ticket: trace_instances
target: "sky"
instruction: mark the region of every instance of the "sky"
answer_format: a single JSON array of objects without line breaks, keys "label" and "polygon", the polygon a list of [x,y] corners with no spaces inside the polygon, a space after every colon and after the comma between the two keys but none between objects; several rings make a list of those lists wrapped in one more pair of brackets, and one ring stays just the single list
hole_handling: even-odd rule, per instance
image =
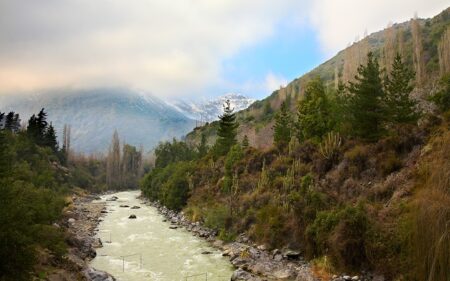
[{"label": "sky", "polygon": [[434,16],[449,6],[448,0],[309,0],[79,0],[0,0],[0,95],[28,92],[38,93],[51,89],[67,88],[124,87],[136,89],[165,99],[211,97],[231,92],[241,93],[253,98],[263,98],[281,86],[309,71],[344,48],[367,30],[368,34],[383,29],[390,22],[394,23],[408,20],[416,13],[423,18]]}]

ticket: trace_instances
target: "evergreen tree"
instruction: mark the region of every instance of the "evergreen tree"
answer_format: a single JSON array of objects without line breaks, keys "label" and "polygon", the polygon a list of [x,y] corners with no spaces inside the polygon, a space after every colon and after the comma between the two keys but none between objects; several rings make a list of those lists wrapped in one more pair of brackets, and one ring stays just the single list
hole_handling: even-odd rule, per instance
[{"label": "evergreen tree", "polygon": [[44,137],[45,145],[49,147],[54,151],[56,152],[58,149],[58,145],[56,135],[54,128],[51,123],[50,124],[44,134]]},{"label": "evergreen tree", "polygon": [[13,131],[14,125],[14,116],[15,116],[14,112],[9,112],[6,116],[5,122],[4,129],[9,131]]},{"label": "evergreen tree", "polygon": [[402,62],[401,56],[397,54],[394,60],[390,74],[386,79],[385,83],[386,95],[386,102],[388,113],[389,123],[398,124],[416,124],[419,117],[417,110],[417,104],[414,100],[410,98],[410,94],[413,89],[411,82],[414,77],[414,73]]},{"label": "evergreen tree", "polygon": [[199,144],[197,148],[198,154],[200,159],[201,158],[207,154],[209,149],[209,148],[207,144],[207,139],[205,133],[202,133],[201,138],[200,144]]},{"label": "evergreen tree", "polygon": [[325,134],[331,130],[333,125],[332,123],[330,103],[325,91],[325,88],[321,79],[317,78],[309,82],[307,85],[303,99],[299,101],[297,115],[298,119],[296,124],[298,137],[299,141],[302,141],[313,138],[317,138],[321,139]]},{"label": "evergreen tree", "polygon": [[224,105],[224,113],[220,116],[218,132],[217,131],[218,138],[215,144],[215,152],[216,156],[222,156],[227,154],[231,147],[237,143],[237,133],[238,123],[236,122],[236,118],[235,114],[232,109],[229,100],[227,100]]},{"label": "evergreen tree", "polygon": [[281,105],[280,109],[277,113],[275,117],[275,124],[273,128],[274,132],[274,144],[279,148],[283,148],[287,146],[291,138],[292,117],[285,101]]},{"label": "evergreen tree", "polygon": [[246,149],[247,148],[249,147],[249,140],[247,135],[244,135],[244,137],[242,143],[242,148]]},{"label": "evergreen tree", "polygon": [[34,113],[30,118],[28,122],[27,130],[27,134],[30,139],[37,143],[37,141],[39,138],[39,129],[36,117]]},{"label": "evergreen tree", "polygon": [[39,113],[38,113],[36,122],[38,130],[40,144],[43,144],[45,141],[45,135],[47,128],[48,124],[47,119],[47,114],[44,109],[43,107]]},{"label": "evergreen tree", "polygon": [[385,98],[385,94],[383,88],[382,81],[380,77],[380,69],[378,61],[374,56],[372,52],[369,52],[367,56],[367,64],[358,66],[358,73],[355,77],[355,82],[349,82],[348,90],[352,95],[349,101],[349,111],[351,119],[352,133],[356,136],[369,141],[376,141],[384,132],[383,124],[386,119],[386,110],[384,102]]}]

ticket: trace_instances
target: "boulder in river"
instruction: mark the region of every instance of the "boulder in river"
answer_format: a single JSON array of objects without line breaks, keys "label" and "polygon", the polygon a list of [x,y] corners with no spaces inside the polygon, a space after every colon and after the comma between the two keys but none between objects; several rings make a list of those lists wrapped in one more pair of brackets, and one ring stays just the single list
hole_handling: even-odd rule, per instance
[{"label": "boulder in river", "polygon": [[212,252],[210,251],[204,251],[200,254],[207,255],[212,254]]},{"label": "boulder in river", "polygon": [[127,208],[130,206],[128,205],[127,205],[123,204],[125,205],[120,205],[119,207],[123,208]]},{"label": "boulder in river", "polygon": [[171,226],[168,228],[173,229],[177,229],[179,227],[175,226]]},{"label": "boulder in river", "polygon": [[136,219],[137,218],[136,215],[132,214],[129,216],[129,219]]},{"label": "boulder in river", "polygon": [[87,280],[96,281],[113,281],[117,280],[108,274],[108,273],[91,268],[89,268],[83,272],[85,273],[84,274],[87,279]]},{"label": "boulder in river", "polygon": [[115,196],[113,196],[105,200],[108,201],[115,201],[119,198]]},{"label": "boulder in river", "polygon": [[130,208],[132,209],[140,209],[140,206],[134,206],[132,207]]}]

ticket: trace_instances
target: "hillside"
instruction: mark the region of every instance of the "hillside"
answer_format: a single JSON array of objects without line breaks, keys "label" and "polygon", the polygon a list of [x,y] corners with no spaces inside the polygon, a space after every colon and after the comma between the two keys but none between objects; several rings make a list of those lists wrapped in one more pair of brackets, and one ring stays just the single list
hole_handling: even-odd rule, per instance
[{"label": "hillside", "polygon": [[[329,281],[355,280],[450,281],[450,239],[448,228],[450,217],[449,160],[450,126],[450,38],[450,18],[449,9],[431,20],[415,20],[408,24],[401,24],[375,34],[340,53],[336,57],[263,100],[236,114],[228,102],[220,120],[196,129],[188,135],[186,142],[166,142],[157,146],[155,166],[141,181],[141,189],[146,197],[182,214],[192,222],[197,222],[215,231],[221,243],[245,243],[272,254],[271,260],[283,260],[277,253],[288,251],[304,257],[309,263],[308,271],[315,276],[314,280]],[[273,276],[268,263],[255,263],[259,252],[245,247],[241,252],[231,254],[231,262],[254,280],[280,280]],[[302,275],[299,268],[286,271],[285,280],[313,280]],[[401,27],[404,31],[403,37],[386,36],[386,42],[377,39]],[[340,73],[336,89],[333,76],[326,76],[334,68]],[[390,61],[388,52],[397,49],[403,50],[400,54]],[[345,59],[341,68],[335,66],[343,55]],[[314,78],[318,74],[322,79]]]},{"label": "hillside", "polygon": [[[268,97],[252,104],[248,109],[238,112],[238,118],[240,125],[238,134],[240,139],[247,135],[252,146],[266,149],[272,145],[272,131],[274,114],[279,108],[281,103],[286,99],[290,100],[291,110],[295,112],[297,101],[301,98],[307,83],[314,77],[320,77],[331,91],[335,88],[336,72],[341,83],[348,77],[353,77],[356,73],[356,68],[367,51],[371,50],[378,56],[381,66],[385,67],[386,38],[389,38],[389,34],[394,34],[394,40],[393,47],[401,52],[407,64],[413,68],[413,40],[411,30],[411,21],[393,25],[391,30],[386,29],[372,34],[348,47],[306,74],[290,82],[286,87],[276,90]],[[431,19],[419,19],[421,30],[421,39],[423,46],[423,57],[425,68],[426,80],[420,89],[416,89],[414,95],[422,100],[431,88],[435,87],[436,82],[439,78],[438,43],[442,35],[450,23],[450,7]],[[206,134],[209,138],[209,143],[213,143],[217,125],[213,123],[188,134],[187,138],[188,142],[199,142],[202,133]],[[429,104],[423,103],[422,107],[427,108]]]}]

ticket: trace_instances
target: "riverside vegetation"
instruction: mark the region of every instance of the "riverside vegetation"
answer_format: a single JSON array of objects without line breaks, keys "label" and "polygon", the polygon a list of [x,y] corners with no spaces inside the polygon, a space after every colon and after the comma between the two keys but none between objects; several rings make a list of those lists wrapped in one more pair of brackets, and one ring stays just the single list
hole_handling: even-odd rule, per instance
[{"label": "riverside vegetation", "polygon": [[[155,151],[156,159],[155,168],[145,175],[140,185],[144,195],[174,210],[183,210],[187,217],[217,231],[220,240],[234,240],[240,233],[245,233],[254,241],[271,249],[286,247],[298,249],[310,260],[316,275],[324,280],[329,280],[334,273],[370,271],[383,276],[388,280],[450,280],[450,238],[448,226],[450,219],[450,70],[444,61],[450,54],[443,46],[448,43],[449,9],[436,18],[422,22],[412,20],[407,39],[399,42],[409,44],[409,49],[398,43],[393,50],[398,52],[391,55],[374,47],[359,60],[353,77],[347,73],[352,71],[347,64],[334,82],[320,75],[299,79],[303,82],[300,94],[293,96],[276,92],[263,103],[262,110],[257,106],[236,114],[227,102],[224,106],[224,112],[219,121],[197,129],[184,141],[162,142]],[[261,137],[266,144],[268,135],[256,137],[247,135],[268,125],[271,129],[271,145],[259,146]],[[425,52],[417,42],[431,35],[420,33],[420,27],[434,32]],[[273,108],[274,101],[278,101],[278,109]],[[425,72],[424,66],[436,71]]]},{"label": "riverside vegetation", "polygon": [[[43,108],[37,115],[33,115],[29,120],[25,129],[20,126],[20,116],[13,112],[6,114],[0,112],[0,171],[0,235],[0,280],[5,281],[13,280],[18,281],[22,280],[43,279],[53,270],[64,266],[68,247],[67,242],[71,239],[66,230],[59,225],[64,210],[72,207],[71,198],[73,193],[88,191],[93,192],[104,191],[112,187],[107,185],[106,179],[110,161],[101,157],[88,157],[81,155],[76,155],[70,151],[70,130],[67,126],[64,131],[63,146],[59,148],[56,137],[56,132],[51,123],[47,123],[47,115]],[[136,179],[139,169],[135,163],[141,161],[135,148],[125,144],[120,164],[121,169],[117,174],[122,175],[121,188],[127,188],[136,186]],[[52,256],[52,265],[41,265],[42,256]]]}]

